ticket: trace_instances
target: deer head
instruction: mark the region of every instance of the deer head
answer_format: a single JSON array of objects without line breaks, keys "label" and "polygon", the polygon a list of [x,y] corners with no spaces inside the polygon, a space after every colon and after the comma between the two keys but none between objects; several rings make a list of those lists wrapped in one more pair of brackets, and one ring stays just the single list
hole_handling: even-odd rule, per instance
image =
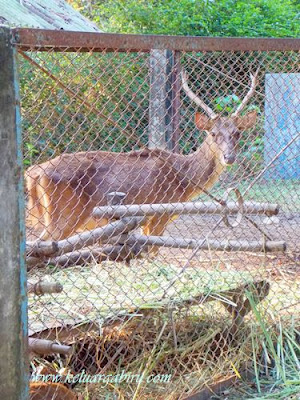
[{"label": "deer head", "polygon": [[224,166],[234,164],[236,157],[236,150],[240,132],[249,129],[255,125],[257,117],[256,111],[249,111],[245,116],[240,116],[241,112],[245,107],[254,93],[257,82],[257,77],[259,70],[257,70],[254,75],[250,74],[250,89],[236,110],[229,116],[223,117],[217,114],[199,97],[188,87],[186,73],[182,70],[182,86],[189,98],[207,114],[199,112],[195,112],[195,122],[198,129],[206,131],[208,134],[206,141],[209,146],[210,150],[218,161]]}]

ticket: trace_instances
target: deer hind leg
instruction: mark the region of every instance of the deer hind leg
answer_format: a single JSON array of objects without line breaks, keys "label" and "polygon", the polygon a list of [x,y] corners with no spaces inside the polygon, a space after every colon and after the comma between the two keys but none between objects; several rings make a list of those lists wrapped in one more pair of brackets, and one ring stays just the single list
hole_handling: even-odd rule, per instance
[{"label": "deer hind leg", "polygon": [[33,166],[28,169],[25,174],[25,179],[27,196],[26,215],[26,226],[31,228],[35,231],[34,235],[38,237],[38,231],[42,230],[44,226],[43,223],[43,216],[38,194],[37,189],[39,183],[40,175],[43,170],[38,166]]},{"label": "deer hind leg", "polygon": [[34,228],[38,227],[42,219],[42,215],[41,213],[40,206],[37,193],[37,181],[36,177],[32,176],[28,172],[25,177],[26,181],[26,187],[28,199],[27,203],[26,212],[26,222]]},{"label": "deer hind leg", "polygon": [[40,178],[37,190],[41,207],[44,223],[44,230],[40,237],[41,240],[59,240],[64,239],[74,234],[77,230],[87,218],[87,214],[89,210],[84,201],[84,198],[82,198],[71,188],[62,183],[56,183],[46,176]]},{"label": "deer hind leg", "polygon": [[[143,226],[142,229],[143,234],[145,235],[162,236],[168,223],[172,220],[169,215],[165,214],[151,217]],[[156,256],[158,252],[159,248],[158,246],[151,246],[148,251],[152,254],[150,255]]]}]

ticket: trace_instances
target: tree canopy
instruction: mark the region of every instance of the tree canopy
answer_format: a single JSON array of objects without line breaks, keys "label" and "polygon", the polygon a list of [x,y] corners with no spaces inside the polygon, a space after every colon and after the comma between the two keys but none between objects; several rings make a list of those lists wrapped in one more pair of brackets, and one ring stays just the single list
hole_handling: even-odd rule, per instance
[{"label": "tree canopy", "polygon": [[207,36],[284,37],[299,37],[300,25],[300,3],[296,0],[104,0],[70,0],[69,2],[77,9],[97,23],[102,31],[124,33],[161,34]]}]

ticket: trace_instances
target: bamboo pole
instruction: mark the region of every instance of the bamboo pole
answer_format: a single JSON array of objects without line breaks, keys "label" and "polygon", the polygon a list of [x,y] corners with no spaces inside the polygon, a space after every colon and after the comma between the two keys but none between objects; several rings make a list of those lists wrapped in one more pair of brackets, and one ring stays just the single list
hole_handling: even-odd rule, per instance
[{"label": "bamboo pole", "polygon": [[125,246],[121,244],[94,249],[82,249],[72,252],[66,253],[56,257],[48,258],[28,257],[27,261],[28,269],[29,270],[33,268],[40,268],[44,267],[48,265],[54,265],[66,268],[67,267],[77,265],[82,265],[94,263],[100,263],[106,260],[117,261],[124,261],[128,262],[130,259],[138,257],[141,250],[141,246],[137,245]]},{"label": "bamboo pole", "polygon": [[283,241],[267,241],[259,240],[250,242],[246,240],[235,240],[197,239],[199,240],[184,238],[186,239],[158,236],[149,236],[137,234],[129,234],[126,243],[130,245],[138,244],[144,246],[153,245],[161,247],[171,247],[193,249],[197,248],[202,250],[237,251],[266,252],[286,251],[286,243]]},{"label": "bamboo pole", "polygon": [[[286,243],[283,241],[264,241],[262,240],[249,242],[245,240],[240,240],[194,239],[185,238],[185,239],[160,236],[150,236],[135,234],[119,236],[120,242],[125,244],[116,244],[107,247],[95,249],[83,249],[63,254],[53,257],[27,257],[27,262],[28,270],[35,268],[40,268],[50,264],[66,267],[73,265],[82,265],[94,262],[100,263],[106,260],[119,261],[128,261],[133,258],[138,257],[141,253],[148,246],[168,247],[175,248],[196,249],[222,251],[238,251],[261,252],[284,252],[286,249]],[[114,242],[114,237],[111,241]]]},{"label": "bamboo pole", "polygon": [[[94,218],[119,218],[133,216],[148,216],[166,214],[174,215],[183,214],[220,214],[226,212],[229,214],[236,214],[241,211],[237,203],[232,201],[227,203],[227,205],[222,205],[216,202],[211,201],[207,202],[197,202],[150,204],[140,204],[108,206],[95,207],[92,214]],[[279,206],[277,204],[263,203],[259,203],[250,201],[246,201],[243,206],[244,214],[253,214],[257,215],[262,214],[270,216],[278,214],[279,210]]]},{"label": "bamboo pole", "polygon": [[141,217],[135,217],[131,218],[125,218],[119,221],[113,222],[103,227],[97,228],[93,230],[77,234],[66,239],[58,241],[44,241],[26,242],[26,249],[27,255],[34,257],[46,256],[50,256],[52,257],[61,255],[85,247],[93,245],[99,242],[104,242],[117,235],[123,234],[136,228],[145,220]]},{"label": "bamboo pole", "polygon": [[26,263],[27,269],[28,271],[34,268],[40,268],[45,267],[48,263],[46,259],[39,257],[27,256],[26,259]]}]

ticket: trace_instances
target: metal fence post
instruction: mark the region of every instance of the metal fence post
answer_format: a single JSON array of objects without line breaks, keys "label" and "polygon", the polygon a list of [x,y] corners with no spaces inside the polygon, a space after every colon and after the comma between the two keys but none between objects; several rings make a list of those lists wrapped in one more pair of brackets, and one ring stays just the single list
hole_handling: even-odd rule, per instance
[{"label": "metal fence post", "polygon": [[167,62],[168,62],[166,50],[160,50],[154,49],[150,51],[150,88],[149,121],[149,137],[148,144],[149,148],[166,148],[166,93],[167,71]]},{"label": "metal fence post", "polygon": [[24,400],[28,398],[27,343],[27,297],[25,259],[24,255],[25,245],[24,200],[20,118],[20,105],[16,64],[16,50],[11,43],[11,29],[1,27],[0,32],[0,225],[1,229],[0,238],[0,367],[0,391],[2,400]]}]

